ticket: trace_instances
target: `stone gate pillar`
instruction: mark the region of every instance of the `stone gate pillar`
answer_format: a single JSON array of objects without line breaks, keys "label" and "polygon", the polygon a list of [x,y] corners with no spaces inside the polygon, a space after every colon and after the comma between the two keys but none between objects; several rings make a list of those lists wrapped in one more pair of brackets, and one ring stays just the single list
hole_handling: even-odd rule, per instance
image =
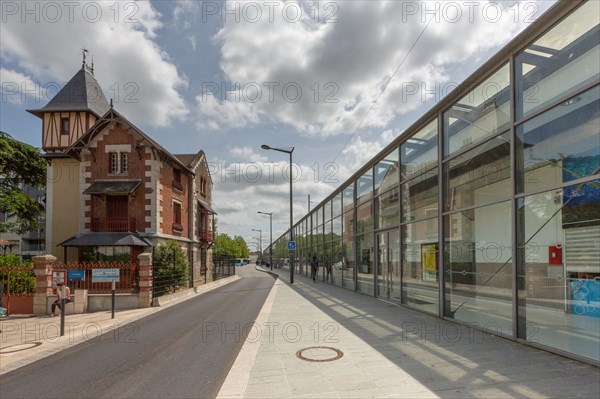
[{"label": "stone gate pillar", "polygon": [[34,295],[33,308],[33,314],[38,315],[46,315],[48,310],[48,296],[53,295],[52,280],[52,274],[56,257],[52,255],[47,254],[33,257],[34,267],[34,273],[36,277],[36,290]]},{"label": "stone gate pillar", "polygon": [[152,263],[152,253],[143,253],[138,255],[139,267],[139,285],[138,308],[146,308],[151,306],[152,300],[152,293],[153,287],[152,272],[153,268]]}]

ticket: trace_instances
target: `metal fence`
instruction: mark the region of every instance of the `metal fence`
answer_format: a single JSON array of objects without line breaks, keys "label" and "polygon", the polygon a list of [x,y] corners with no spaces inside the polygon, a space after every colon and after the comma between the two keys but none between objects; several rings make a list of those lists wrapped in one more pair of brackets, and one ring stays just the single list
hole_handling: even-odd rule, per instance
[{"label": "metal fence", "polygon": [[236,265],[240,266],[244,262],[240,259],[230,258],[224,258],[214,257],[213,259],[212,276],[213,280],[218,280],[230,276],[237,274],[235,270]]},{"label": "metal fence", "polygon": [[152,297],[156,298],[167,294],[176,292],[177,290],[189,287],[190,276],[189,271],[190,266],[186,262],[184,263],[177,260],[177,254],[176,250],[169,251],[165,249],[163,250],[157,250],[153,247],[153,282]]},{"label": "metal fence", "polygon": [[56,263],[54,266],[54,272],[66,272],[66,277],[67,285],[71,290],[78,289],[87,289],[89,294],[110,293],[112,288],[112,282],[104,283],[92,282],[92,273],[94,269],[119,269],[119,281],[115,286],[117,293],[135,293],[139,292],[139,268],[138,263],[133,261],[125,262],[114,261],[112,262],[78,262]]}]

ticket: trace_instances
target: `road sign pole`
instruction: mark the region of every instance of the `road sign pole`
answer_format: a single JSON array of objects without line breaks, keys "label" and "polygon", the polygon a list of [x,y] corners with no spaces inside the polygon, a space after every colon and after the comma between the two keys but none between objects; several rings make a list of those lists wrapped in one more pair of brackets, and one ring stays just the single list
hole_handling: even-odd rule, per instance
[{"label": "road sign pole", "polygon": [[65,316],[65,303],[66,287],[63,285],[60,289],[60,294],[61,298],[60,302],[61,306],[61,312],[60,331],[60,336],[64,336]]},{"label": "road sign pole", "polygon": [[115,288],[116,282],[114,281],[112,281],[112,306],[111,315],[111,319],[114,319],[115,315],[115,294],[116,286]]}]

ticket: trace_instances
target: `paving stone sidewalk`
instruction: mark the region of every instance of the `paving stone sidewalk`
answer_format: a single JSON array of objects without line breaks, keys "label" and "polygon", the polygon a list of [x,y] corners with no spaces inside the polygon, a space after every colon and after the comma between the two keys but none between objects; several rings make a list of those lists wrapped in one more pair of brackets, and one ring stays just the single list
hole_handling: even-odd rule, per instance
[{"label": "paving stone sidewalk", "polygon": [[[247,339],[219,394],[220,398],[565,398],[600,398],[600,368],[566,358],[388,303],[321,282],[316,283],[303,276],[296,276],[294,285],[289,285],[286,271],[274,270],[280,276],[253,327],[247,329]],[[334,358],[338,349],[344,355],[337,360],[317,362],[303,360],[297,357],[297,352],[304,349],[303,357],[319,360]]]}]

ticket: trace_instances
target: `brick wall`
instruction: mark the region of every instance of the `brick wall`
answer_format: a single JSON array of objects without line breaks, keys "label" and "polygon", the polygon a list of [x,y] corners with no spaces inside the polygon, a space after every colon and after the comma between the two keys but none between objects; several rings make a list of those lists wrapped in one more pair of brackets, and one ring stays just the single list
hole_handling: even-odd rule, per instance
[{"label": "brick wall", "polygon": [[[174,166],[164,159],[160,169],[159,188],[162,198],[159,202],[158,210],[159,214],[162,218],[162,223],[159,224],[159,232],[170,235],[188,238],[189,234],[188,226],[189,228],[188,212],[193,212],[193,208],[190,209],[188,197],[189,189],[189,174],[184,170],[182,170],[181,177],[182,191],[173,186],[174,176]],[[173,212],[174,202],[181,203],[181,231],[175,231],[173,228]]]}]

